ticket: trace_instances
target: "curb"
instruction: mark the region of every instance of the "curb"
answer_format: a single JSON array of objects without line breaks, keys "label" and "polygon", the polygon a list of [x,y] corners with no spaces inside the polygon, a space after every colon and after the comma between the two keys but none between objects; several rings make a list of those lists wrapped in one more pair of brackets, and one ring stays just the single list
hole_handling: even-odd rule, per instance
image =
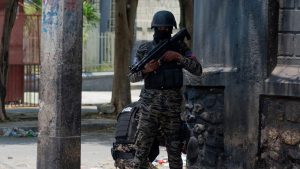
[{"label": "curb", "polygon": [[[26,137],[28,133],[31,133],[30,137],[31,135],[32,137],[32,131],[36,137],[37,133],[38,135],[38,128],[37,121],[21,121],[17,122],[8,122],[0,123],[0,137],[12,136],[13,137]],[[110,119],[82,119],[81,124],[81,132],[86,132],[102,130],[112,128],[114,128],[116,124],[116,120]],[[15,133],[10,133],[13,132]]]}]

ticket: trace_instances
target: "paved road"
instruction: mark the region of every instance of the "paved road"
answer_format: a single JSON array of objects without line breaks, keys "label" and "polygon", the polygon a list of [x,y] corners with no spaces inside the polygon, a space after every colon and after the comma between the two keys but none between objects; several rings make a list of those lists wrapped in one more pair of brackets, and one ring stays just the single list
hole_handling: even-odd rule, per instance
[{"label": "paved road", "polygon": [[[104,91],[98,92],[93,91],[87,92],[89,91],[85,91],[83,92],[82,93],[82,104],[85,105],[92,105],[104,103],[109,103],[111,100],[112,92],[110,91]],[[131,90],[131,97],[132,101],[137,101],[139,98],[139,96],[141,89],[133,89],[135,90]]]},{"label": "paved road", "polygon": [[[94,105],[104,103],[109,103],[111,99],[112,93],[111,91],[82,91],[82,98],[81,100],[83,105]],[[37,104],[39,100],[39,93],[37,92],[25,92],[24,95],[25,102],[28,103]],[[139,96],[141,89],[132,89],[131,92],[131,97],[132,101],[137,101],[139,98]]]},{"label": "paved road", "polygon": [[[81,156],[81,169],[115,169],[114,164],[110,151],[112,143],[114,140],[114,135],[113,130],[103,130],[96,132],[82,133]],[[36,169],[36,163],[37,143],[36,138],[28,137],[0,137],[0,169]],[[160,153],[158,159],[166,158],[166,151],[164,147],[161,147]],[[159,169],[165,169],[168,167],[160,166]],[[167,165],[167,163],[164,164]]]},{"label": "paved road", "polygon": [[[36,163],[37,143],[37,139],[30,137],[23,138],[17,137],[0,137],[0,169],[36,169]],[[81,155],[81,169],[115,169],[113,161],[110,152],[111,145],[114,140],[112,131],[100,131],[102,132],[84,133],[82,134]]]},{"label": "paved road", "polygon": [[[110,150],[114,139],[114,130],[103,130],[95,132],[82,133],[81,146],[81,169],[115,169],[113,159],[112,159]],[[0,137],[0,169],[36,169],[37,139],[30,137]],[[82,103],[88,105],[92,105],[102,103],[109,103],[111,96],[111,92],[83,92]],[[139,97],[140,89],[135,90],[131,90],[132,101],[137,101]],[[160,154],[156,159],[166,159],[167,155],[165,147],[160,147]],[[157,167],[160,169],[168,169],[168,163],[165,163]],[[92,111],[97,111],[95,107],[88,109],[90,108],[85,107],[86,111],[90,112]],[[34,112],[31,108],[30,110],[23,110],[26,111]],[[36,109],[35,113],[37,113],[39,109],[35,108]],[[12,114],[15,110],[10,110]],[[20,110],[16,110],[18,112]]]}]

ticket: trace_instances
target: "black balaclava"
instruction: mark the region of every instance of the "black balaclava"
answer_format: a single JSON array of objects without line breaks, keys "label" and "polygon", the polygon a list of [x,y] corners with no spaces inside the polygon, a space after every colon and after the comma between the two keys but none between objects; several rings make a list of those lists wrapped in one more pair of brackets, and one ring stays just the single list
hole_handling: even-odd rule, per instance
[{"label": "black balaclava", "polygon": [[154,36],[154,41],[157,43],[162,40],[170,39],[171,37],[172,31],[172,27],[168,27],[168,30],[170,31],[159,31],[157,27],[154,28],[154,33],[153,38]]}]

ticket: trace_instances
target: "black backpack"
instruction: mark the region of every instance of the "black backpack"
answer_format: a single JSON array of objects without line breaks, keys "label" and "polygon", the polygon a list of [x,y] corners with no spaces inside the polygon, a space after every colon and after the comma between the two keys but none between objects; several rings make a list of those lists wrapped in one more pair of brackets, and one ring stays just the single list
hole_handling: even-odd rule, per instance
[{"label": "black backpack", "polygon": [[[114,141],[113,146],[111,149],[111,153],[114,160],[121,159],[129,160],[134,158],[135,150],[134,146],[138,123],[139,115],[139,102],[133,102],[125,107],[118,115],[117,118],[117,122],[115,132],[115,143]],[[150,153],[148,157],[151,162],[155,160],[159,153],[159,142],[156,138],[151,148]]]},{"label": "black backpack", "polygon": [[139,115],[138,114],[139,107],[138,106],[138,102],[134,102],[125,107],[118,115],[117,117],[117,121],[115,135],[116,142],[120,144],[133,144],[135,141],[135,136],[137,129]]}]

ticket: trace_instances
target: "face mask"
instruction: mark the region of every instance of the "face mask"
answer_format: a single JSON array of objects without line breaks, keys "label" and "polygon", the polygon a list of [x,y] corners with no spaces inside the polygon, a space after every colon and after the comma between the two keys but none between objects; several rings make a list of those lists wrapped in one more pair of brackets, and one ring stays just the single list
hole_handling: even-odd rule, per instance
[{"label": "face mask", "polygon": [[154,37],[155,42],[159,42],[161,40],[170,39],[171,37],[171,31],[160,31],[155,28]]}]

